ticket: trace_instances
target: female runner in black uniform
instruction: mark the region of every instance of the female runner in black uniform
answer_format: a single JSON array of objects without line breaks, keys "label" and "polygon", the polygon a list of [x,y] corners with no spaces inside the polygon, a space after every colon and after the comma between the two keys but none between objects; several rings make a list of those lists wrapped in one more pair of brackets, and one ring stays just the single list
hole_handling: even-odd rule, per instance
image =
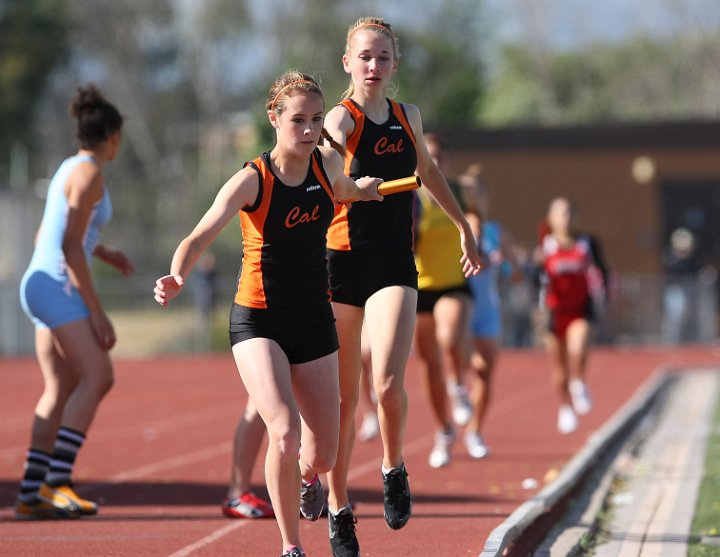
[{"label": "female runner in black uniform", "polygon": [[[407,405],[403,381],[414,329],[417,293],[417,274],[413,258],[412,213],[413,193],[407,192],[387,197],[382,204],[355,204],[337,211],[328,236],[328,254],[332,300],[340,344],[340,442],[337,463],[329,475],[329,514],[331,546],[335,557],[356,556],[359,552],[347,490],[347,479],[354,438],[354,419],[359,390],[361,329],[365,319],[372,357],[373,382],[378,401],[378,413],[383,443],[382,475],[384,483],[385,520],[392,529],[399,529],[405,525],[411,514],[411,499],[402,454]],[[352,177],[374,175],[389,180],[417,174],[459,229],[463,254],[461,261],[466,276],[480,270],[480,260],[470,227],[442,175],[430,157],[424,142],[420,112],[415,106],[398,103],[387,98],[389,80],[398,67],[399,55],[396,38],[389,24],[378,18],[362,18],[349,28],[343,63],[345,71],[351,75],[352,83],[342,102],[327,114],[325,127],[345,157],[345,173]]]},{"label": "female runner in black uniform", "polygon": [[179,294],[194,264],[223,227],[239,212],[243,235],[243,267],[230,317],[230,337],[235,361],[248,393],[266,425],[270,437],[265,472],[268,489],[282,537],[284,557],[303,557],[298,520],[299,513],[312,520],[318,519],[324,503],[317,473],[329,470],[336,460],[339,427],[338,342],[329,298],[325,239],[337,200],[382,200],[377,191],[378,179],[363,177],[356,183],[343,174],[342,159],[333,149],[317,147],[323,125],[324,101],[320,88],[310,76],[290,71],[278,79],[270,89],[266,107],[278,141],[273,149],[245,166],[223,186],[209,210],[175,252],[169,274],[157,280],[154,297],[163,306]]}]

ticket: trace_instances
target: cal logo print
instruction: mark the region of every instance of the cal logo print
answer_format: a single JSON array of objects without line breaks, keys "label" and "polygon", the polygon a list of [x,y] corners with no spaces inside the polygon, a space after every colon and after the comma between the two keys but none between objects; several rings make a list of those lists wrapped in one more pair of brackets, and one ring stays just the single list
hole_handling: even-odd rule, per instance
[{"label": "cal logo print", "polygon": [[377,142],[374,147],[374,153],[380,156],[388,153],[392,154],[396,154],[404,151],[403,140],[402,138],[398,139],[397,143],[393,143],[389,141],[387,137],[381,137]]},{"label": "cal logo print", "polygon": [[402,130],[403,128],[402,126],[398,125],[393,125],[389,126],[389,129],[394,130]]},{"label": "cal logo print", "polygon": [[309,192],[321,189],[321,186],[318,184],[315,185],[307,186],[306,191]]},{"label": "cal logo print", "polygon": [[300,224],[307,223],[319,220],[319,205],[316,205],[311,212],[304,212],[297,206],[293,207],[286,216],[285,223],[286,228],[292,228]]}]

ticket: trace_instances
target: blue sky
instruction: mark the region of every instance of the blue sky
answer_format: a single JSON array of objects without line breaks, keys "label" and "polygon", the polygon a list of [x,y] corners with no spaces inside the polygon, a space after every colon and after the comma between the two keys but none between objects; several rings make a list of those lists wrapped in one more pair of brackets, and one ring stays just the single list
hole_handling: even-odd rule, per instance
[{"label": "blue sky", "polygon": [[716,0],[484,0],[497,24],[498,36],[505,40],[514,40],[520,37],[531,37],[545,41],[555,47],[564,49],[595,42],[613,42],[638,34],[672,37],[684,32],[702,30],[720,32],[720,1]]}]

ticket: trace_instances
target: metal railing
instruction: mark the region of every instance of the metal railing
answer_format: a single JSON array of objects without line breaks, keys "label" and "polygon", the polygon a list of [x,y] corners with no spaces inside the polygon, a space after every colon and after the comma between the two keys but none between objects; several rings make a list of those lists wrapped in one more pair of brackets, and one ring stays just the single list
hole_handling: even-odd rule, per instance
[{"label": "metal railing", "polygon": [[[235,274],[216,277],[213,310],[207,311],[206,292],[197,292],[197,281],[191,276],[181,297],[174,301],[171,308],[164,310],[151,299],[155,277],[143,276],[124,279],[119,277],[98,277],[97,287],[105,308],[116,326],[119,339],[118,354],[143,356],[168,352],[222,349],[227,347],[227,316],[236,283]],[[628,274],[614,277],[611,285],[609,303],[596,325],[598,342],[623,345],[706,343],[717,340],[718,300],[717,274],[710,269],[694,275],[679,277]],[[518,283],[503,288],[504,345],[509,346],[530,346],[538,344],[543,332],[543,319],[538,313],[537,296],[530,284]],[[18,285],[16,281],[0,281],[0,356],[33,353],[33,332],[29,321],[22,312],[18,298]]]}]

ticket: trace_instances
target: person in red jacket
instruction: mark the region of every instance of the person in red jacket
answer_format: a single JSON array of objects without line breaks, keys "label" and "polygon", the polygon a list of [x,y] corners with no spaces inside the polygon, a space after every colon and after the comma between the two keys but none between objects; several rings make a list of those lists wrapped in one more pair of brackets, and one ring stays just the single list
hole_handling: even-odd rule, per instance
[{"label": "person in red jacket", "polygon": [[544,275],[544,303],[548,313],[548,333],[546,337],[546,346],[553,365],[555,382],[561,402],[558,414],[557,426],[560,433],[566,434],[575,431],[578,426],[578,415],[588,414],[592,407],[592,401],[585,380],[590,333],[590,320],[604,298],[603,263],[599,261],[594,241],[586,234],[577,233],[574,227],[574,207],[570,200],[559,196],[550,203],[547,218],[548,231],[542,239],[541,252]]}]

